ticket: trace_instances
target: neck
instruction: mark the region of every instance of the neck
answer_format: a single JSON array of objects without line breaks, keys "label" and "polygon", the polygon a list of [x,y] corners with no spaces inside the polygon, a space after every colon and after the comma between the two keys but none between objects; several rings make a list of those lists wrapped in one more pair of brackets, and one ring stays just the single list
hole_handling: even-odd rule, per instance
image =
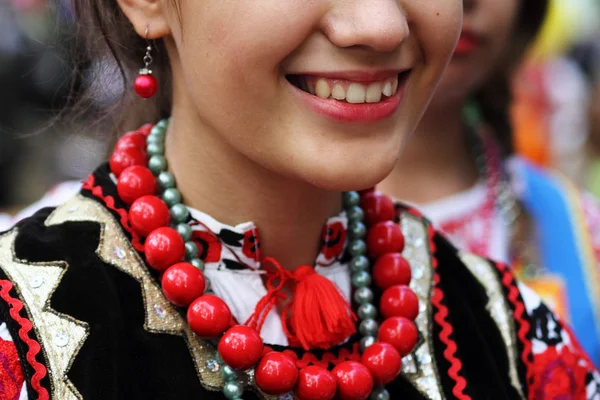
[{"label": "neck", "polygon": [[257,224],[261,238],[262,254],[276,259],[284,268],[293,269],[301,265],[313,265],[318,250],[321,231],[327,219],[341,211],[341,193],[324,190],[300,181],[284,177],[260,166],[234,149],[216,132],[207,126],[194,114],[185,112],[186,107],[175,107],[166,140],[166,154],[170,169],[175,176],[185,204],[207,213],[223,223],[233,226],[250,220]]},{"label": "neck", "polygon": [[477,181],[478,173],[467,143],[462,116],[462,102],[456,102],[452,105],[440,105],[432,104],[425,114],[421,123],[403,151],[393,171],[378,187],[381,191],[398,199],[418,204],[425,204],[468,189]]}]

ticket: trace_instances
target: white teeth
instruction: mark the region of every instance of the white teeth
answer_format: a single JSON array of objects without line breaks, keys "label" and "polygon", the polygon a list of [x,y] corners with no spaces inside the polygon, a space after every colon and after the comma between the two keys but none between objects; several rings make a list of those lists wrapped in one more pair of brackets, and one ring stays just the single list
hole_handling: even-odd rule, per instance
[{"label": "white teeth", "polygon": [[354,104],[371,103],[378,103],[396,94],[399,86],[398,77],[396,76],[377,82],[373,82],[369,84],[356,82],[337,80],[332,80],[324,78],[318,78],[302,80],[300,88],[322,99],[333,99]]},{"label": "white teeth", "polygon": [[[329,98],[331,94],[331,90],[329,85],[326,80],[322,79],[318,79],[315,85],[315,94],[319,97],[325,99]],[[343,92],[343,87],[342,90]]]},{"label": "white teeth", "polygon": [[380,101],[382,96],[382,88],[380,83],[374,83],[370,85],[369,85],[366,92],[366,102],[369,103],[376,103]]},{"label": "white teeth", "polygon": [[382,91],[383,95],[390,97],[392,94],[392,85],[390,81],[387,81],[384,85]]},{"label": "white teeth", "polygon": [[346,94],[346,101],[349,103],[356,104],[365,103],[366,91],[364,86],[360,84],[351,83]]},{"label": "white teeth", "polygon": [[346,98],[346,93],[342,85],[340,84],[335,84],[331,94],[332,97],[337,100],[345,100]]}]

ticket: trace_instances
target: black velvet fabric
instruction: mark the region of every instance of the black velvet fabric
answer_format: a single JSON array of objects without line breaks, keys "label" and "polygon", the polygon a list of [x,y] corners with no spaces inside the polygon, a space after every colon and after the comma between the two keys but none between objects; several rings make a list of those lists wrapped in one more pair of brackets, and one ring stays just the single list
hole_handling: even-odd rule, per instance
[{"label": "black velvet fabric", "polygon": [[[200,383],[184,339],[178,336],[149,333],[144,329],[144,311],[140,285],[135,279],[100,260],[95,253],[98,246],[100,227],[94,222],[72,222],[50,227],[45,227],[44,222],[51,210],[45,209],[18,225],[19,232],[15,245],[16,254],[19,259],[34,262],[65,260],[69,266],[59,286],[51,297],[51,306],[59,312],[88,323],[90,331],[68,374],[69,378],[85,399],[95,400],[128,399],[224,399],[221,393],[207,391]],[[460,261],[454,248],[440,236],[436,236],[438,267],[445,304],[449,309],[448,321],[453,325],[454,332],[451,337],[458,345],[457,357],[462,361],[461,375],[468,381],[465,392],[474,399],[518,399],[518,395],[510,383],[507,371],[508,362],[503,341],[486,309],[487,297],[483,289]],[[433,336],[436,364],[441,377],[444,395],[452,400],[454,383],[447,373],[450,365],[444,356],[445,345],[439,340],[440,327],[434,323]],[[392,399],[425,399],[422,395],[402,376],[387,387]],[[104,187],[105,194],[116,195],[114,186],[108,177],[108,168],[104,166],[95,173],[96,181]],[[17,337],[18,330],[7,316],[7,306],[0,300],[0,318],[9,322],[9,327],[22,356],[24,349]],[[244,399],[258,399],[255,393],[244,393]],[[23,362],[26,374],[31,372],[26,362]],[[84,191],[84,195],[94,198],[90,193]],[[47,378],[43,383],[49,388]]]}]

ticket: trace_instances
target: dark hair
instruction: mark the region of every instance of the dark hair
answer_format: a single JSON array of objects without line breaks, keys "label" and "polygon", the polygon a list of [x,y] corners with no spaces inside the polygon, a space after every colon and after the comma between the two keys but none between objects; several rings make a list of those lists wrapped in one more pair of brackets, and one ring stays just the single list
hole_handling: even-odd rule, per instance
[{"label": "dark hair", "polygon": [[535,38],[541,27],[546,15],[549,0],[522,0],[516,24],[510,47],[505,55],[505,61],[500,69],[493,74],[475,96],[483,120],[493,129],[504,155],[509,155],[514,151],[511,120],[509,113],[512,100],[512,94],[510,82],[511,76],[521,61],[524,54],[529,46]]},{"label": "dark hair", "polygon": [[[143,67],[143,60],[148,42],[137,34],[115,0],[73,0],[74,11],[78,20],[74,50],[76,57],[73,75],[79,77],[91,74],[86,80],[92,83],[80,91],[72,90],[68,110],[68,116],[75,119],[86,115],[106,86],[106,81],[101,81],[108,77],[121,85],[121,94],[108,109],[102,111],[99,120],[110,118],[118,132],[134,129],[147,122],[154,122],[169,115],[171,106],[171,82],[169,61],[163,40],[151,41],[153,62],[150,67],[159,82],[159,89],[155,96],[148,100],[141,99],[133,93],[133,82],[139,69]],[[113,110],[119,110],[118,119],[113,121]]]}]

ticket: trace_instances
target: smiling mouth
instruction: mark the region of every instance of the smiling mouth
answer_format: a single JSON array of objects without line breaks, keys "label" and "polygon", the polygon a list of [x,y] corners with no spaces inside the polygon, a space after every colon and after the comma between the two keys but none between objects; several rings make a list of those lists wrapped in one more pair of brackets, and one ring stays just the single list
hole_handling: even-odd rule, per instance
[{"label": "smiling mouth", "polygon": [[285,77],[292,85],[305,92],[322,99],[332,99],[343,103],[358,104],[362,104],[366,103],[371,104],[383,102],[387,99],[396,95],[398,88],[402,86],[408,76],[410,71],[405,71],[394,76],[377,81],[367,82],[362,82],[340,79],[334,79],[310,75],[289,75]]}]

